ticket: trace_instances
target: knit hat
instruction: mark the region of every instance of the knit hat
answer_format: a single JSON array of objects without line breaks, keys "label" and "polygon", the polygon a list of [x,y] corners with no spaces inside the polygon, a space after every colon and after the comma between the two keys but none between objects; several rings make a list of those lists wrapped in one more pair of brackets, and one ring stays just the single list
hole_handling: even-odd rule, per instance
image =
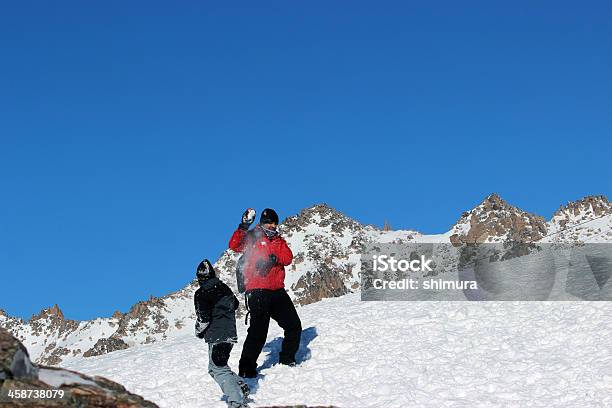
[{"label": "knit hat", "polygon": [[200,282],[204,281],[210,278],[215,277],[215,271],[212,265],[208,259],[204,259],[198,266],[196,273],[197,280]]},{"label": "knit hat", "polygon": [[279,218],[277,214],[273,209],[267,208],[266,207],[261,214],[260,219],[260,224],[279,223]]}]

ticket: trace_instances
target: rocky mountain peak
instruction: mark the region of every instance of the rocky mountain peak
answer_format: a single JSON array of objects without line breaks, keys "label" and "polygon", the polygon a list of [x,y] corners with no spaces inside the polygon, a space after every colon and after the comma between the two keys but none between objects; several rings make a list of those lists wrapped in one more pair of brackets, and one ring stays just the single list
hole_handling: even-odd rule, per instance
[{"label": "rocky mountain peak", "polygon": [[453,244],[494,242],[515,241],[534,242],[545,236],[547,231],[547,224],[543,217],[529,213],[511,205],[497,194],[493,193],[484,199],[480,204],[470,211],[464,212],[459,220],[452,229],[450,239]]},{"label": "rocky mountain peak", "polygon": [[119,339],[125,336],[129,336],[130,333],[141,332],[145,337],[145,343],[149,343],[155,341],[155,335],[164,335],[170,324],[163,314],[168,311],[166,305],[165,298],[158,298],[151,295],[148,301],[140,301],[133,305],[127,313],[123,314],[119,312],[114,312],[113,317],[118,319],[118,326],[112,338]]},{"label": "rocky mountain peak", "polygon": [[64,314],[63,313],[57,304],[52,305],[54,306],[41,310],[41,312],[37,315],[32,316],[32,320],[37,320],[41,319],[50,318],[53,320],[61,320],[61,321],[65,320]]},{"label": "rocky mountain peak", "polygon": [[302,210],[298,214],[286,218],[279,227],[279,231],[284,234],[303,231],[308,225],[315,225],[320,228],[325,228],[331,225],[331,230],[335,232],[340,232],[347,227],[353,229],[357,228],[361,225],[325,203],[320,203]]},{"label": "rocky mountain peak", "polygon": [[301,210],[298,214],[288,217],[283,223],[291,219],[297,219],[302,221],[311,222],[318,222],[324,219],[331,219],[346,218],[343,214],[338,211],[325,203],[319,203],[307,208]]},{"label": "rocky mountain peak", "polygon": [[492,193],[484,199],[480,205],[482,209],[488,211],[492,211],[511,210],[516,208],[512,206],[506,201],[500,197],[497,193]]},{"label": "rocky mountain peak", "polygon": [[574,201],[561,206],[554,214],[553,219],[558,217],[563,218],[576,217],[583,215],[590,218],[594,218],[609,214],[612,214],[612,203],[603,195],[593,195],[591,196],[587,196],[579,200]]},{"label": "rocky mountain peak", "polygon": [[602,239],[607,240],[607,237],[612,237],[612,204],[604,195],[592,195],[563,205],[555,212],[550,223],[550,227],[555,235],[553,241],[567,241],[594,242]]},{"label": "rocky mountain peak", "polygon": [[59,318],[60,319],[64,320],[64,315],[63,313],[57,304],[54,304],[54,306],[48,309],[48,313]]}]

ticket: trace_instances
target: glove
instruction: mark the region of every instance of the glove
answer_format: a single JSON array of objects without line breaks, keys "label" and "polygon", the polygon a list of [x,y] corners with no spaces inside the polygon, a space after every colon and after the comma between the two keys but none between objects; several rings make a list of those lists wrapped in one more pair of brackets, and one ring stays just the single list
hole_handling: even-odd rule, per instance
[{"label": "glove", "polygon": [[254,221],[255,220],[256,212],[254,209],[249,208],[243,213],[241,223],[239,224],[239,228],[244,230],[248,230],[250,226]]},{"label": "glove", "polygon": [[256,263],[256,269],[259,275],[262,276],[266,276],[272,266],[276,264],[277,260],[277,256],[273,254],[269,254],[268,259],[263,259],[265,258],[259,259]]},{"label": "glove", "polygon": [[195,336],[201,339],[204,338],[204,334],[206,330],[209,325],[209,323],[205,323],[200,321],[201,320],[196,320],[195,329]]}]

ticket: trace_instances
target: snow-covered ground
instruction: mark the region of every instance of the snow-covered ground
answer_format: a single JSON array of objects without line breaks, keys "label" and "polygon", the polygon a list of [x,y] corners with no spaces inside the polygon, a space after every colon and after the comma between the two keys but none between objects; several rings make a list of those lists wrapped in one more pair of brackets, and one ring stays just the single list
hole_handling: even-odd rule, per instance
[{"label": "snow-covered ground", "polygon": [[[299,366],[293,368],[275,365],[280,344],[281,330],[272,323],[267,344],[260,358],[261,375],[250,382],[252,389],[252,406],[299,404],[353,407],[612,407],[612,303],[602,302],[361,302],[358,293],[338,298],[328,299],[298,309],[304,329],[302,345],[298,354]],[[192,335],[190,326],[179,336],[153,344],[143,345],[101,356],[72,361],[64,366],[92,375],[101,375],[124,384],[128,390],[168,408],[225,407],[219,388],[207,374],[207,345]],[[230,357],[230,365],[236,370],[246,330],[243,322],[238,322],[240,341]]]}]

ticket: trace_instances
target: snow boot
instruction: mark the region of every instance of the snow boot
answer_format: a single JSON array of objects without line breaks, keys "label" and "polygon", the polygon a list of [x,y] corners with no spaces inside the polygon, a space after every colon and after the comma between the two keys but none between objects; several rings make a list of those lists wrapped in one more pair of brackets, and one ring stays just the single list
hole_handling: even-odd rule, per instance
[{"label": "snow boot", "polygon": [[294,359],[280,357],[279,359],[279,363],[283,365],[286,365],[291,367],[295,367],[296,365],[296,363]]},{"label": "snow boot", "polygon": [[233,403],[231,403],[227,405],[229,406],[227,407],[232,408],[250,408],[248,404],[244,403],[239,404]]},{"label": "snow boot", "polygon": [[250,394],[250,389],[248,385],[243,381],[239,381],[238,383],[245,398],[247,398]]}]

